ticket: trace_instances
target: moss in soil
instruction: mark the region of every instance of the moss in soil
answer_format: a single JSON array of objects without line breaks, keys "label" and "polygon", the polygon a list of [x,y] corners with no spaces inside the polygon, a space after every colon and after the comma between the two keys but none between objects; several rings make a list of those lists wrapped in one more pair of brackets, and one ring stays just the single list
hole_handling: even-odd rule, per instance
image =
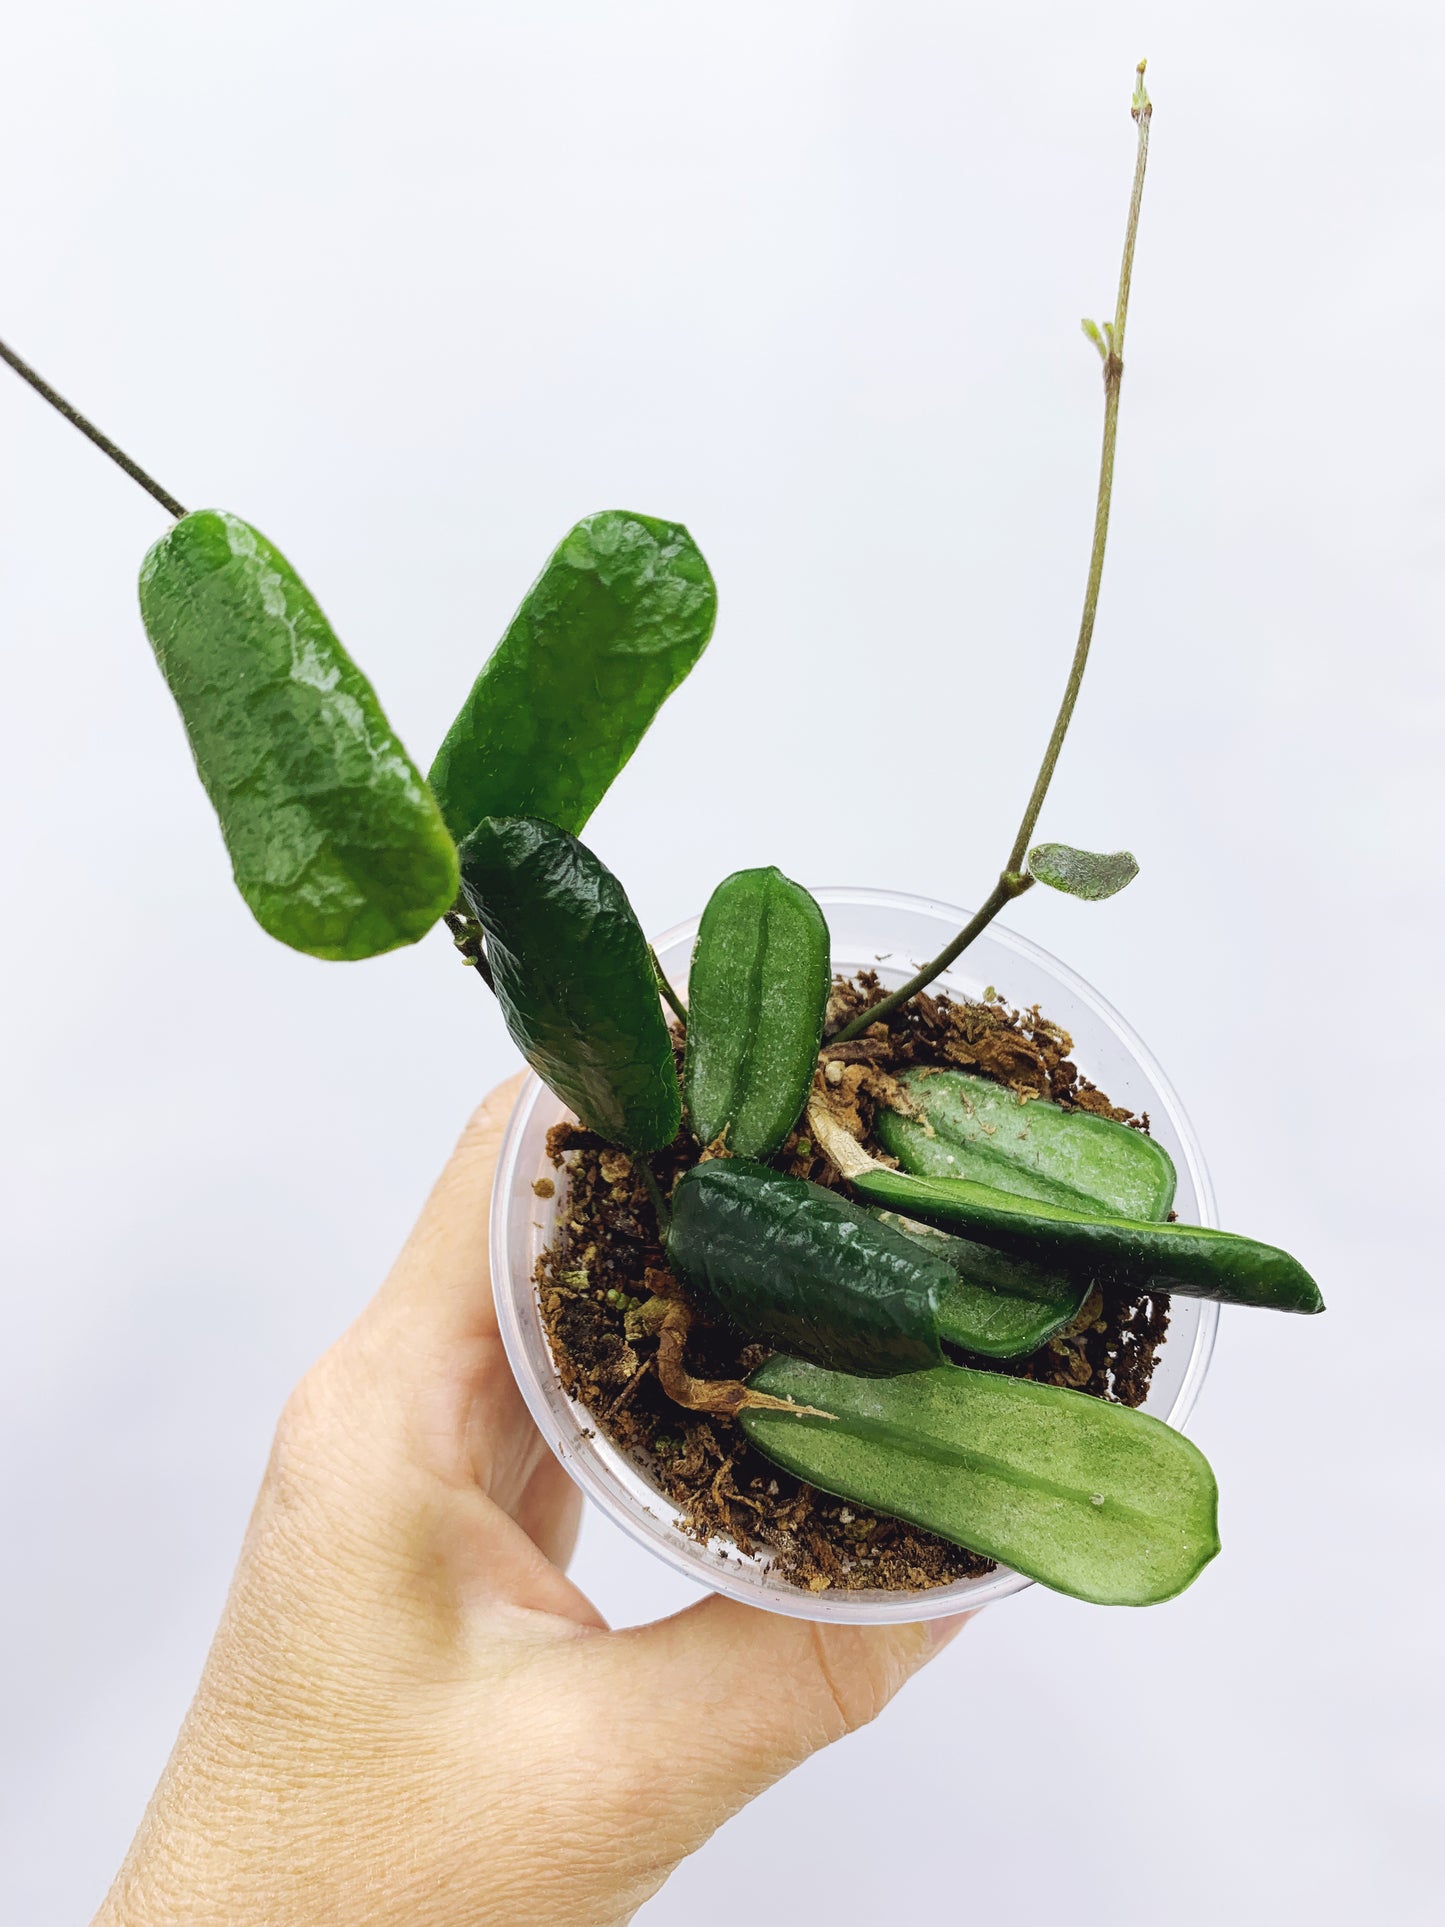
[{"label": "moss in soil", "polygon": [[[702,1542],[717,1536],[770,1558],[782,1576],[811,1590],[917,1590],[988,1572],[992,1562],[921,1530],[816,1490],[773,1467],[729,1418],[683,1410],[665,1395],[655,1372],[656,1340],[628,1331],[628,1318],[651,1294],[646,1273],[666,1268],[654,1209],[634,1159],[576,1126],[561,1125],[549,1135],[548,1152],[564,1175],[565,1206],[556,1238],[537,1266],[542,1315],[562,1385],[591,1415],[598,1429],[639,1462],[679,1509],[682,1529]],[[823,1046],[817,1088],[837,1117],[877,1156],[871,1132],[877,1105],[889,1100],[893,1073],[911,1065],[955,1066],[989,1076],[1027,1100],[1039,1097],[1148,1130],[1148,1121],[1114,1105],[1076,1069],[1069,1035],[1033,1009],[1016,1012],[994,997],[978,1004],[925,994],[848,1044]],[[1168,1298],[1095,1288],[1073,1326],[1024,1359],[964,1361],[1136,1406],[1143,1402],[1168,1324]],[[767,1357],[769,1348],[746,1343],[695,1306],[685,1361],[694,1377],[725,1381],[744,1377]],[[773,1161],[794,1176],[841,1189],[839,1174],[811,1143],[804,1127]],[[831,1036],[880,992],[871,972],[833,985],[825,1036]],[[685,1130],[672,1147],[649,1160],[663,1194],[702,1153]],[[534,1188],[544,1197],[554,1194],[554,1180],[542,1177]],[[673,1036],[680,1069],[682,1035]]]}]

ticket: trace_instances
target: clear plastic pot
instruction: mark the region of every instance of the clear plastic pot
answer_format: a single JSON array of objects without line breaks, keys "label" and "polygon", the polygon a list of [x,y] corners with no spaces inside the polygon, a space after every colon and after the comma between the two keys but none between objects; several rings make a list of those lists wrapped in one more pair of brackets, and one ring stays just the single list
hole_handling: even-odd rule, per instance
[{"label": "clear plastic pot", "polygon": [[[765,1558],[742,1554],[729,1540],[700,1543],[679,1530],[676,1509],[642,1467],[598,1432],[594,1418],[560,1389],[540,1315],[534,1278],[537,1259],[551,1241],[564,1197],[563,1177],[545,1156],[548,1128],[570,1115],[540,1081],[530,1076],[517,1100],[502,1147],[491,1225],[491,1261],[501,1329],[513,1371],[541,1434],[582,1490],[610,1519],[686,1577],[752,1605],[812,1620],[878,1624],[943,1616],[994,1602],[1033,1583],[1008,1569],[921,1591],[808,1591],[777,1575]],[[994,924],[939,982],[953,993],[977,999],[989,985],[1017,1008],[1035,1005],[1073,1035],[1075,1062],[1115,1103],[1149,1113],[1153,1135],[1171,1154],[1179,1171],[1176,1207],[1181,1221],[1213,1225],[1214,1207],[1203,1157],[1183,1109],[1155,1059],[1119,1014],[1079,977],[1037,945]],[[814,892],[828,917],[835,971],[876,968],[884,985],[898,985],[965,923],[968,911],[909,896],[835,887]],[[1219,1313],[1213,1302],[1177,1296],[1145,1409],[1178,1428],[1187,1418],[1207,1372]],[[698,921],[692,920],[657,940],[662,966],[683,992]],[[543,1175],[557,1181],[557,1195],[542,1201],[531,1187]]]}]

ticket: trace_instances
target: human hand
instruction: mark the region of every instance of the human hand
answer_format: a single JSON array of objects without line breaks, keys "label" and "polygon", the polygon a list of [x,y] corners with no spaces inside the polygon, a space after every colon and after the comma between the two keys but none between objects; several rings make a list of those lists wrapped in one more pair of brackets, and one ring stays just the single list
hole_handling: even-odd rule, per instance
[{"label": "human hand", "polygon": [[490,1290],[487,1229],[496,1151],[520,1079],[497,1089],[476,1112],[385,1285],[354,1325],[302,1381],[283,1414],[221,1624],[178,1743],[96,1927],[492,1927],[606,1927],[625,1921],[727,1817],[810,1754],[870,1720],[961,1621],[889,1628],[828,1626],[769,1614],[714,1595],[659,1623],[613,1633],[564,1573],[578,1527],[579,1495],[532,1425],[503,1353]]}]

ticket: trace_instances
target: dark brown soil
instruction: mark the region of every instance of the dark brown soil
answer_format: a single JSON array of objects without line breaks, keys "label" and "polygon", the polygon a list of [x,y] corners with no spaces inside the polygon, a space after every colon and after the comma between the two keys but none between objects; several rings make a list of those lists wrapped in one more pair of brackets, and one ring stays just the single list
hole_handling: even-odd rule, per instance
[{"label": "dark brown soil", "polygon": [[[645,1273],[665,1268],[654,1208],[632,1159],[577,1127],[560,1126],[548,1138],[554,1163],[565,1169],[566,1211],[557,1240],[538,1265],[543,1317],[563,1387],[592,1414],[598,1429],[641,1462],[683,1515],[683,1529],[703,1542],[716,1535],[771,1558],[784,1577],[814,1590],[921,1589],[987,1571],[991,1562],[921,1530],[824,1494],[782,1472],[753,1447],[733,1420],[682,1409],[664,1394],[654,1367],[656,1339],[628,1335],[626,1317],[650,1296]],[[1014,1011],[997,1000],[974,1004],[923,995],[849,1044],[824,1046],[818,1084],[830,1107],[869,1148],[876,1102],[888,1095],[890,1074],[910,1064],[957,1066],[984,1074],[1028,1097],[1044,1097],[1148,1130],[1148,1120],[1113,1106],[1071,1062],[1069,1036],[1034,1010]],[[980,1367],[1058,1384],[1134,1406],[1143,1402],[1168,1323],[1168,1299],[1096,1289],[1074,1326],[1025,1359],[967,1361]],[[695,1306],[685,1363],[694,1377],[720,1381],[744,1377],[768,1356],[768,1347],[745,1344]],[[794,1175],[838,1188],[839,1175],[803,1133],[794,1135],[774,1162]],[[880,994],[876,979],[866,972],[853,982],[836,981],[829,1008],[827,1035]],[[701,1152],[687,1133],[650,1163],[663,1194]],[[552,1179],[542,1179],[538,1194],[551,1195]]]}]

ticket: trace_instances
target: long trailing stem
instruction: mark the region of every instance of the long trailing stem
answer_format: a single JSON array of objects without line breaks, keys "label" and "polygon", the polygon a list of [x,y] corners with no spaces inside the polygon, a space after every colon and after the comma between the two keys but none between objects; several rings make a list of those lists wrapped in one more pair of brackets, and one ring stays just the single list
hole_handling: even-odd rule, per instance
[{"label": "long trailing stem", "polygon": [[831,1041],[847,1041],[888,1016],[945,971],[1005,906],[1033,885],[1024,864],[1076,705],[1093,638],[1110,518],[1125,332],[1137,234],[1147,162],[1152,107],[1144,83],[1145,62],[1140,62],[1131,110],[1138,132],[1135,168],[1113,320],[1101,325],[1086,320],[1083,328],[1102,358],[1105,406],[1092,546],[1079,631],[1064,693],[1029,799],[1001,874],[981,908],[942,951],[899,988],[853,1018]]},{"label": "long trailing stem", "polygon": [[1152,106],[1144,86],[1145,63],[1140,62],[1132,113],[1138,129],[1137,154],[1113,322],[1100,328],[1085,323],[1086,331],[1099,349],[1103,363],[1105,407],[1093,541],[1079,633],[1064,695],[1030,798],[1005,867],[1008,872],[1021,870],[1072,717],[1092,642],[1109,527],[1126,323],[1136,241],[1147,163]]},{"label": "long trailing stem", "polygon": [[85,435],[175,518],[182,519],[188,513],[177,500],[54,389],[28,364],[1,340],[0,359],[6,363],[69,422]]}]

